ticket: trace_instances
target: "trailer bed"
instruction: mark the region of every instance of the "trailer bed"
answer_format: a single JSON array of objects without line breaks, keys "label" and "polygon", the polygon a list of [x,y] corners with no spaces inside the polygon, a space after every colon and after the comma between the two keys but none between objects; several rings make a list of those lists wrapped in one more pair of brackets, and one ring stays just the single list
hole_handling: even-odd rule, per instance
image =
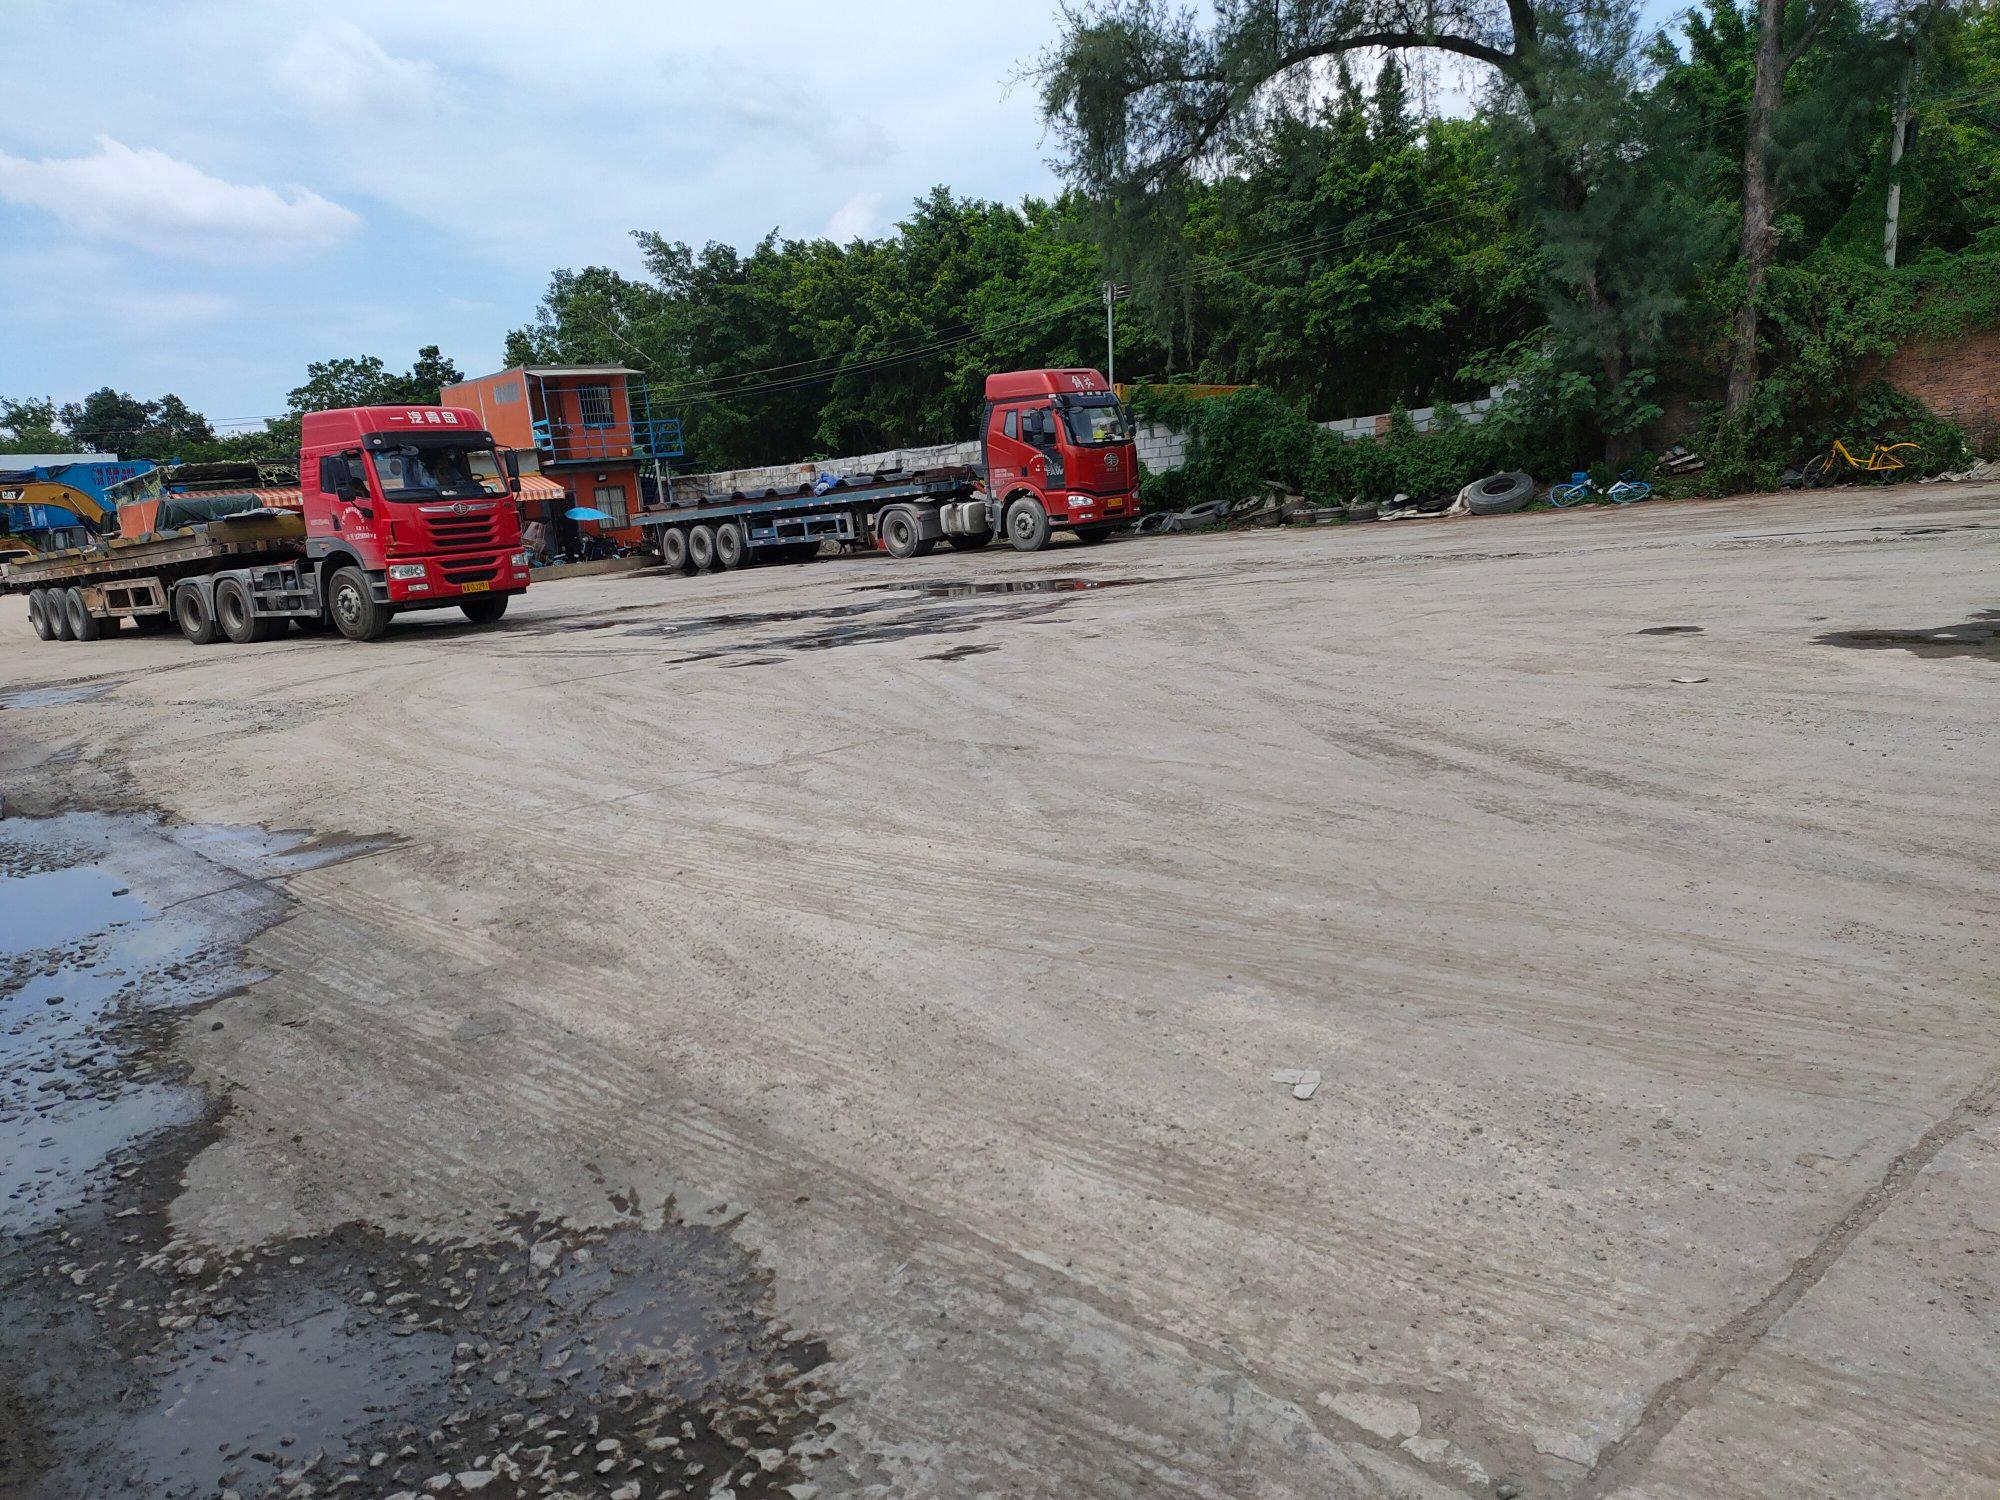
[{"label": "trailer bed", "polygon": [[733,519],[761,519],[844,509],[870,511],[897,501],[950,499],[971,494],[978,487],[979,477],[971,468],[929,470],[904,478],[868,484],[843,485],[821,492],[768,493],[759,497],[728,497],[638,512],[631,517],[631,524],[642,527],[655,527]]},{"label": "trailer bed", "polygon": [[178,530],[130,539],[114,538],[86,550],[38,557],[0,566],[0,592],[21,592],[45,586],[96,583],[220,561],[236,565],[290,559],[304,554],[305,527],[303,517],[291,512],[242,513]]}]

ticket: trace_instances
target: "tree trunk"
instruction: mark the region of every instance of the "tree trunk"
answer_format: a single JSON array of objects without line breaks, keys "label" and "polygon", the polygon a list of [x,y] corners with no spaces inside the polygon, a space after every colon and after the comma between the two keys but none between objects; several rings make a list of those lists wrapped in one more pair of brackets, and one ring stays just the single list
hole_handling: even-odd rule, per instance
[{"label": "tree trunk", "polygon": [[1767,163],[1785,74],[1789,65],[1782,40],[1787,0],[1758,0],[1758,30],[1754,80],[1746,126],[1742,212],[1739,251],[1744,270],[1744,297],[1735,319],[1732,361],[1726,393],[1725,415],[1733,419],[1740,415],[1751,400],[1758,374],[1758,303],[1774,249],[1774,197]]}]

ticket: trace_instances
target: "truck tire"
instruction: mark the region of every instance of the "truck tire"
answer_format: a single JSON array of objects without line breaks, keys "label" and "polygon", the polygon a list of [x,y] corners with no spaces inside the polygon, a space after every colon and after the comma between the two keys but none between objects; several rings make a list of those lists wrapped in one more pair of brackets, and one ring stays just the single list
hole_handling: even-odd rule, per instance
[{"label": "truck tire", "polygon": [[878,530],[887,552],[891,557],[902,559],[917,555],[921,536],[920,526],[913,512],[901,507],[887,510],[878,521]]},{"label": "truck tire", "polygon": [[30,591],[28,607],[29,619],[36,634],[41,640],[50,641],[59,639],[56,625],[50,613],[48,590],[39,588]]},{"label": "truck tire", "polygon": [[690,565],[697,572],[711,571],[715,561],[715,537],[712,529],[705,524],[691,527],[687,535],[688,556]]},{"label": "truck tire", "polygon": [[1472,514],[1485,516],[1510,513],[1521,509],[1535,494],[1536,484],[1530,475],[1520,472],[1503,472],[1478,481],[1466,488],[1467,507]]},{"label": "truck tire", "polygon": [[993,533],[988,530],[969,534],[947,535],[945,539],[954,550],[963,551],[976,551],[986,548],[993,540]]},{"label": "truck tire", "polygon": [[474,624],[483,626],[497,623],[506,613],[511,596],[503,593],[478,596],[461,601],[460,608],[468,620]]},{"label": "truck tire", "polygon": [[387,629],[392,611],[375,600],[368,580],[360,568],[346,565],[332,574],[328,590],[329,612],[336,628],[349,640],[372,641],[380,638]]},{"label": "truck tire", "polygon": [[1050,533],[1050,523],[1046,512],[1040,503],[1032,497],[1023,496],[1010,503],[1006,513],[1006,532],[1010,544],[1016,551],[1027,552],[1039,551],[1047,544]]},{"label": "truck tire", "polygon": [[90,612],[81,589],[74,585],[64,591],[64,605],[72,639],[88,642],[98,640],[102,632],[102,622]]},{"label": "truck tire", "polygon": [[197,586],[187,583],[176,590],[172,603],[174,619],[184,637],[192,644],[205,645],[215,642],[220,634],[213,612]]},{"label": "truck tire", "polygon": [[715,559],[717,567],[724,570],[733,570],[743,566],[749,550],[746,535],[741,522],[728,521],[720,524],[715,528]]},{"label": "truck tire", "polygon": [[684,528],[669,526],[661,528],[658,540],[658,548],[663,565],[670,570],[685,572],[688,566],[688,537]]},{"label": "truck tire", "polygon": [[1108,541],[1116,528],[1108,526],[1096,526],[1087,528],[1079,528],[1074,531],[1079,542],[1086,545],[1095,545]]},{"label": "truck tire", "polygon": [[214,606],[215,622],[224,637],[232,643],[245,644],[269,640],[275,632],[270,628],[276,622],[257,616],[249,590],[240,579],[225,578],[217,583],[214,590]]}]

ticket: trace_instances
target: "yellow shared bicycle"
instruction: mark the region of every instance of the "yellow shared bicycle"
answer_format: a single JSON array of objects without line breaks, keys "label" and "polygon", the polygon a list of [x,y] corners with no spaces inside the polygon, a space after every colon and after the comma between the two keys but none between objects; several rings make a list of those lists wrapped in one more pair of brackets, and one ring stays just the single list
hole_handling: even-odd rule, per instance
[{"label": "yellow shared bicycle", "polygon": [[1907,462],[1921,454],[1921,446],[1915,442],[1877,443],[1864,455],[1856,456],[1840,439],[1835,439],[1827,452],[1808,461],[1802,470],[1807,484],[1817,486],[1839,482],[1852,473],[1884,473],[1903,469]]}]

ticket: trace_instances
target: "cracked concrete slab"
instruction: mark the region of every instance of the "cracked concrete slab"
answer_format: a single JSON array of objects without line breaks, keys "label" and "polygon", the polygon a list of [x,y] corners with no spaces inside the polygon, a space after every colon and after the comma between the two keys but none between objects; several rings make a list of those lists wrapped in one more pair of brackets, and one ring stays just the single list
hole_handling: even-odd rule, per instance
[{"label": "cracked concrete slab", "polygon": [[[1997,661],[1965,630],[1942,652],[1889,643],[1993,608],[2000,488],[1955,486],[1206,539],[894,563],[870,557],[685,580],[641,574],[538,586],[493,634],[413,618],[370,649],[319,639],[203,651],[157,636],[36,647],[12,598],[0,602],[10,688],[109,687],[0,710],[0,791],[25,803],[156,804],[193,823],[389,830],[400,845],[290,879],[291,915],[250,945],[258,982],[179,1043],[193,1078],[231,1103],[171,1207],[176,1233],[227,1251],[358,1222],[406,1236],[473,1235],[513,1214],[606,1227],[638,1205],[725,1233],[770,1272],[773,1315],[825,1341],[831,1407],[818,1494],[1225,1495],[1746,1495],[1804,1454],[1855,1491],[1973,1493],[1995,1464],[1980,1128],[1929,1141],[1996,1065],[1992,872],[2000,863]],[[987,595],[956,585],[1082,578],[1151,585]],[[1907,1417],[1828,1438],[1840,1398]],[[1270,1077],[1310,1061],[1323,1079],[1309,1106]],[[1407,1412],[1325,1407],[1320,1393],[1380,1392]],[[1896,1345],[1897,1308],[1943,1300]],[[993,649],[940,661],[936,636]]]}]

